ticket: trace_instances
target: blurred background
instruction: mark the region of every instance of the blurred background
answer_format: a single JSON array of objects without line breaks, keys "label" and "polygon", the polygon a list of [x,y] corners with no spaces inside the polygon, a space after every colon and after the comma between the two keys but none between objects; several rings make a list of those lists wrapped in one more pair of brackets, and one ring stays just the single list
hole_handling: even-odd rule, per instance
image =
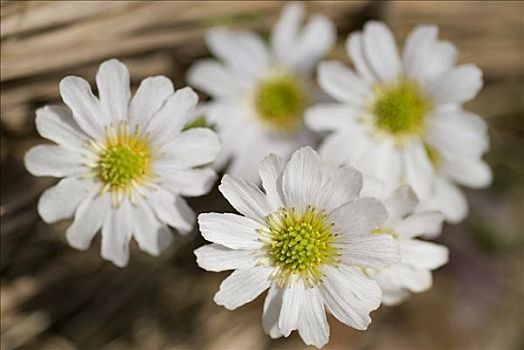
[{"label": "blurred background", "polygon": [[[121,270],[99,257],[99,239],[86,253],[67,247],[63,234],[69,222],[46,226],[36,215],[36,202],[41,192],[56,180],[32,177],[23,168],[22,157],[31,146],[43,142],[35,132],[34,109],[49,103],[59,103],[58,81],[66,75],[73,74],[85,77],[93,83],[96,70],[101,61],[115,56],[129,65],[134,89],[145,76],[164,74],[174,81],[176,87],[185,86],[184,72],[195,59],[208,55],[202,39],[203,33],[212,26],[223,25],[254,30],[266,36],[284,4],[277,2],[129,2],[5,1],[1,0],[1,257],[0,262],[1,349],[301,349],[305,347],[296,334],[274,342],[264,335],[261,324],[263,297],[233,312],[213,304],[212,297],[226,274],[208,273],[197,267],[192,251],[205,242],[196,233],[191,237],[177,237],[174,245],[157,260],[139,251],[133,242],[132,260],[127,268]],[[486,158],[494,169],[495,179],[490,189],[467,192],[472,212],[464,223],[454,226],[447,225],[438,241],[450,247],[450,263],[434,273],[434,286],[430,291],[415,295],[402,305],[382,308],[372,314],[373,322],[367,332],[356,331],[330,318],[331,340],[326,349],[524,349],[524,3],[499,1],[411,2],[319,2],[307,2],[308,11],[323,13],[336,21],[339,42],[329,56],[348,62],[343,46],[348,33],[361,28],[366,19],[379,19],[389,23],[399,41],[418,23],[434,23],[440,27],[440,38],[454,42],[460,52],[460,63],[475,62],[484,72],[485,88],[466,108],[484,116],[490,125],[491,148]],[[215,192],[189,201],[199,212],[227,210],[225,201]]]}]

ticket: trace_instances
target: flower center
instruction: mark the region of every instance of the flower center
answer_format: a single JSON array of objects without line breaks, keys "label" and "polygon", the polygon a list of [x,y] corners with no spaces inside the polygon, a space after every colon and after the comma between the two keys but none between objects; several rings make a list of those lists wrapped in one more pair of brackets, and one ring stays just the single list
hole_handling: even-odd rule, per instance
[{"label": "flower center", "polygon": [[129,133],[126,126],[124,126],[113,132],[107,132],[105,143],[100,146],[101,150],[97,153],[99,157],[96,166],[97,174],[100,180],[105,183],[106,189],[116,192],[125,192],[130,190],[134,184],[144,179],[150,171],[150,166],[151,156],[148,142],[136,133]]},{"label": "flower center", "polygon": [[416,83],[408,81],[402,81],[393,85],[382,86],[376,87],[376,100],[372,108],[372,111],[375,117],[375,123],[376,127],[390,134],[397,136],[420,133],[423,127],[424,118],[431,107],[429,102],[422,93],[421,89]]},{"label": "flower center", "polygon": [[327,222],[327,214],[323,211],[319,212],[316,208],[309,207],[302,215],[298,215],[293,209],[283,209],[267,218],[270,231],[269,240],[266,247],[269,258],[273,265],[278,268],[277,283],[282,286],[295,275],[300,275],[308,285],[316,285],[322,276],[321,266],[325,264],[336,264],[339,253],[338,248],[334,245],[335,236],[332,232],[332,225]]},{"label": "flower center", "polygon": [[302,120],[304,111],[308,102],[308,96],[301,82],[294,77],[284,74],[280,74],[268,79],[262,81],[257,88],[255,93],[254,102],[256,111],[260,119],[270,127],[279,131],[292,131],[298,127]]}]

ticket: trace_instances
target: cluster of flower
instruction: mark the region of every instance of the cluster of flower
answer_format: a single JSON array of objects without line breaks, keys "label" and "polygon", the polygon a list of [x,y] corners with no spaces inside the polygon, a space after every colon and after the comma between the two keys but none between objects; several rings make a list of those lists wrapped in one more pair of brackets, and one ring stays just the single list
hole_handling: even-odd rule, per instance
[{"label": "cluster of flower", "polygon": [[[443,221],[458,222],[468,214],[467,202],[457,184],[477,188],[490,184],[491,170],[480,158],[488,147],[487,126],[481,118],[460,108],[462,103],[473,98],[482,86],[481,71],[474,65],[455,66],[458,51],[449,42],[438,40],[436,26],[419,26],[409,35],[400,57],[391,31],[381,22],[368,22],[362,31],[350,34],[345,46],[356,72],[336,61],[318,62],[335,43],[336,32],[332,23],[323,16],[315,15],[301,28],[305,9],[297,3],[286,6],[271,35],[269,48],[256,34],[215,28],[206,35],[207,46],[217,58],[197,62],[188,72],[188,83],[211,96],[210,102],[198,105],[198,95],[190,88],[175,90],[170,80],[162,76],[146,78],[131,98],[128,69],[115,59],[102,63],[96,76],[99,97],[94,96],[87,81],[71,75],[60,81],[60,94],[67,107],[48,106],[36,111],[37,132],[57,145],[38,145],[25,154],[26,167],[33,175],[63,178],[57,185],[44,192],[37,207],[43,220],[50,223],[75,216],[66,236],[70,246],[86,250],[95,234],[101,229],[101,256],[122,267],[128,263],[130,238],[134,237],[141,250],[158,256],[172,241],[171,226],[184,235],[192,230],[196,216],[183,197],[207,194],[216,181],[216,169],[226,169],[219,190],[239,213],[203,213],[198,218],[200,233],[211,243],[196,250],[197,264],[209,271],[233,270],[214,297],[216,303],[234,310],[269,289],[263,309],[263,329],[272,337],[287,336],[296,329],[305,343],[321,347],[328,342],[329,332],[325,309],[342,322],[357,329],[366,329],[371,321],[369,314],[381,304],[399,303],[411,293],[426,290],[432,285],[431,271],[448,262],[448,248],[423,240],[440,234]],[[316,145],[318,136],[326,136],[317,152],[307,145]],[[316,91],[311,77],[316,69],[320,90]]]}]

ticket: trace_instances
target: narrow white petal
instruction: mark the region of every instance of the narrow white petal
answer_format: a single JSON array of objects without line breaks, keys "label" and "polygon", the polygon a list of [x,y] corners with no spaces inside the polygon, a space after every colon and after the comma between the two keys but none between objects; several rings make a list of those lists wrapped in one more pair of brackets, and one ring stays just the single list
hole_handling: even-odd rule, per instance
[{"label": "narrow white petal", "polygon": [[441,233],[444,216],[440,211],[426,211],[410,215],[403,219],[398,219],[393,223],[391,228],[403,238],[411,238],[423,235],[428,235],[433,237]]},{"label": "narrow white petal", "polygon": [[269,53],[261,38],[253,33],[242,31],[233,32],[224,28],[210,30],[206,35],[206,42],[211,51],[218,57],[229,65],[236,68],[238,70],[251,75],[255,74],[265,67],[269,64]]},{"label": "narrow white petal", "polygon": [[306,288],[305,293],[305,299],[307,302],[303,304],[301,315],[298,324],[298,332],[305,344],[314,346],[320,348],[327,344],[329,340],[329,325],[328,325],[322,297],[318,288],[314,287],[315,288]]},{"label": "narrow white petal", "polygon": [[345,235],[357,235],[368,234],[374,229],[380,226],[387,218],[387,213],[385,207],[379,200],[371,198],[363,198],[352,202],[347,203],[339,207],[330,213],[329,212],[328,220],[335,224],[334,228],[336,232]]},{"label": "narrow white petal", "polygon": [[456,158],[444,161],[441,166],[441,171],[448,175],[451,178],[458,183],[462,185],[474,188],[483,188],[488,186],[491,184],[493,176],[491,169],[482,159],[474,159],[466,157],[456,157]]},{"label": "narrow white petal", "polygon": [[193,64],[187,74],[187,80],[190,85],[198,89],[215,98],[233,97],[240,92],[243,84],[240,80],[240,78],[236,72],[232,69],[215,60],[209,59],[204,59]]},{"label": "narrow white petal", "polygon": [[444,215],[447,221],[451,223],[459,223],[466,217],[469,211],[466,197],[458,187],[446,179],[438,177],[435,182],[435,194],[427,200],[421,203],[421,209],[432,210],[440,210]]},{"label": "narrow white petal", "polygon": [[379,78],[386,81],[396,79],[402,71],[401,62],[393,35],[387,26],[383,23],[375,21],[370,21],[365,24],[363,35],[363,47],[365,56],[367,61],[374,72]]},{"label": "narrow white petal", "polygon": [[389,220],[396,219],[400,219],[409,214],[413,212],[418,204],[418,199],[416,195],[410,187],[405,185],[401,186],[387,198],[384,202],[389,215]]},{"label": "narrow white petal", "polygon": [[328,266],[325,269],[325,276],[321,291],[325,303],[330,312],[341,322],[359,330],[365,330],[371,322],[369,313],[379,307],[381,300],[381,291],[376,282],[371,280],[355,269],[345,269]]},{"label": "narrow white petal", "polygon": [[173,149],[175,147],[172,143],[175,138],[179,136],[180,132],[194,114],[194,110],[198,102],[198,96],[195,91],[188,87],[176,91],[165,103],[159,111],[151,118],[149,123],[146,128],[151,135],[150,139],[163,150]]},{"label": "narrow white petal", "polygon": [[216,272],[228,270],[232,270],[256,266],[256,259],[252,250],[241,250],[231,249],[218,244],[207,244],[195,250],[194,253],[197,259],[197,264],[202,268],[208,271],[212,271]]},{"label": "narrow white petal", "polygon": [[284,206],[283,205],[282,180],[282,175],[285,164],[281,158],[275,154],[270,154],[261,161],[259,167],[259,173],[269,206],[273,212]]},{"label": "narrow white petal", "polygon": [[331,173],[329,179],[323,184],[321,192],[322,199],[320,201],[322,209],[323,208],[329,212],[346,203],[357,199],[362,188],[362,174],[353,167],[345,166],[336,169]]},{"label": "narrow white petal", "polygon": [[400,259],[398,242],[394,238],[387,234],[368,234],[364,235],[351,235],[341,237],[337,245],[341,247],[342,251],[341,261],[350,266],[373,267],[379,268],[389,266],[399,261]]},{"label": "narrow white petal", "polygon": [[208,241],[220,244],[231,249],[258,249],[262,247],[262,243],[258,241],[258,235],[257,230],[262,230],[264,226],[249,218],[230,213],[204,213],[199,215],[198,220],[199,225],[202,236]]},{"label": "narrow white petal", "polygon": [[153,256],[157,256],[170,245],[173,239],[173,234],[165,224],[159,221],[150,207],[144,200],[140,200],[133,209],[130,219],[133,225],[133,236],[137,242],[141,250],[145,251]]},{"label": "narrow white petal", "polygon": [[289,284],[284,291],[281,310],[278,322],[278,327],[281,333],[286,337],[294,330],[298,328],[299,322],[304,306],[308,301],[306,298],[306,286],[301,278],[297,278]]},{"label": "narrow white petal", "polygon": [[416,268],[433,270],[447,263],[448,261],[448,249],[444,246],[434,243],[417,240],[402,240],[400,244],[400,251],[402,259],[402,263]]},{"label": "narrow white petal", "polygon": [[270,274],[273,268],[263,267],[249,267],[236,270],[221,283],[219,291],[214,295],[214,300],[218,305],[222,305],[228,309],[233,310],[253,300],[271,285]]},{"label": "narrow white petal", "polygon": [[72,216],[80,202],[86,198],[89,193],[89,186],[92,184],[88,181],[72,177],[64,178],[56,185],[46,190],[39,199],[38,206],[38,213],[46,223],[52,223]]},{"label": "narrow white petal", "polygon": [[374,272],[371,276],[378,284],[381,289],[383,294],[382,303],[386,305],[395,305],[400,303],[410,296],[410,292],[406,290],[404,285],[398,276],[398,268],[400,264],[378,270],[374,270]]},{"label": "narrow white petal", "polygon": [[489,149],[489,137],[486,123],[480,116],[466,111],[459,110],[451,112],[437,111],[428,118],[426,140],[433,147],[445,158],[452,158],[457,155],[461,155],[471,157],[479,157]]},{"label": "narrow white petal", "polygon": [[427,153],[423,145],[418,141],[406,146],[402,155],[403,155],[404,169],[405,173],[404,175],[406,183],[410,185],[419,198],[425,198],[433,192],[434,168],[428,157]]},{"label": "narrow white petal", "polygon": [[237,211],[250,218],[262,223],[265,223],[265,218],[271,211],[265,195],[256,185],[244,180],[235,178],[226,174],[223,178],[219,188],[220,191],[228,201]]},{"label": "narrow white petal", "polygon": [[294,44],[299,31],[301,22],[304,16],[304,7],[301,3],[293,2],[285,5],[277,22],[275,25],[271,35],[271,44],[279,61],[288,62],[291,54],[290,49]]},{"label": "narrow white petal", "polygon": [[96,81],[99,94],[101,108],[106,117],[114,122],[128,120],[128,111],[130,96],[130,85],[129,72],[126,66],[121,62],[115,59],[111,59],[102,63],[100,66],[96,76]]},{"label": "narrow white petal", "polygon": [[297,39],[296,45],[293,49],[294,58],[293,66],[299,71],[307,74],[311,71],[318,61],[321,58],[332,48],[335,43],[336,37],[336,29],[333,23],[326,17],[319,15],[313,15],[306,24],[303,29],[302,32]]},{"label": "narrow white petal", "polygon": [[367,82],[363,80],[355,74],[348,68],[340,62],[336,61],[327,61],[319,64],[318,71],[318,82],[321,88],[331,96],[337,100],[362,107],[365,106],[370,93],[370,88]]},{"label": "narrow white petal", "polygon": [[193,227],[195,219],[195,214],[182,197],[173,194],[163,189],[157,189],[156,191],[151,192],[148,199],[157,217],[163,222],[177,229],[180,233],[184,234],[190,232]]},{"label": "narrow white petal", "polygon": [[404,287],[410,291],[415,293],[419,293],[428,290],[432,285],[432,275],[430,271],[426,270],[413,269],[403,265],[396,266],[396,277]]},{"label": "narrow white petal", "polygon": [[74,76],[68,76],[61,80],[59,86],[60,94],[64,102],[71,110],[75,120],[82,130],[95,139],[101,139],[104,134],[104,126],[108,125],[111,121],[102,111],[99,100],[94,96],[88,83],[82,78]]},{"label": "narrow white petal", "polygon": [[[371,146],[369,138],[361,128],[351,129],[352,130],[347,129],[342,132],[337,132],[327,137],[320,147],[319,149],[319,153],[324,161],[336,164],[346,164],[354,166],[356,162],[360,160],[363,156],[370,148]],[[351,140],[351,147],[347,147],[349,140]]]},{"label": "narrow white petal", "polygon": [[403,65],[408,75],[415,79],[420,76],[420,72],[427,61],[431,52],[432,45],[436,42],[438,34],[438,27],[434,25],[418,25],[415,29],[410,32],[405,43],[403,53]]},{"label": "narrow white petal", "polygon": [[427,86],[428,92],[432,97],[435,104],[458,103],[466,102],[475,97],[481,88],[483,83],[481,70],[476,66],[471,64],[467,64],[455,67]]},{"label": "narrow white petal", "polygon": [[80,150],[85,146],[87,136],[75,122],[70,111],[63,107],[53,105],[49,105],[36,110],[36,127],[40,135],[45,138],[55,142],[65,148]]},{"label": "narrow white petal", "polygon": [[377,79],[370,67],[365,57],[363,46],[363,36],[362,32],[352,32],[348,37],[346,44],[346,50],[354,65],[359,75],[364,79],[370,83],[374,83]]},{"label": "narrow white petal", "polygon": [[131,212],[129,202],[126,200],[121,203],[119,207],[111,210],[106,217],[103,224],[102,228],[101,257],[112,262],[119,267],[124,267],[128,264],[129,258],[129,245],[132,234],[132,227],[130,219]]},{"label": "narrow white petal", "polygon": [[74,151],[55,145],[39,145],[30,149],[24,156],[24,161],[26,169],[32,174],[36,176],[42,176],[63,177],[77,175],[84,173],[86,169],[82,164],[82,158],[80,154]]},{"label": "narrow white petal", "polygon": [[166,166],[161,166],[156,169],[161,169],[162,183],[167,189],[176,194],[180,194],[184,196],[200,196],[208,193],[215,182],[217,177],[216,173],[213,169],[207,168],[186,169],[182,170]]},{"label": "narrow white petal", "polygon": [[147,125],[150,119],[164,104],[170,95],[171,96],[174,92],[174,88],[171,80],[164,76],[155,76],[143,79],[135,94],[131,100],[129,113],[132,126],[139,125]]},{"label": "narrow white petal", "polygon": [[87,198],[81,202],[76,211],[74,220],[71,226],[67,229],[66,236],[69,245],[77,249],[84,250],[88,248],[92,239],[101,227],[106,217],[111,209],[111,199],[109,193],[92,198]]},{"label": "narrow white petal", "polygon": [[314,150],[309,147],[303,147],[294,153],[284,170],[283,177],[283,183],[282,188],[287,207],[294,207],[300,214],[310,205],[316,208],[321,194],[322,186],[321,160],[319,156]]},{"label": "narrow white petal", "polygon": [[220,143],[218,135],[210,129],[204,128],[194,128],[183,132],[178,135],[172,135],[175,137],[173,141],[163,147],[166,152],[170,152],[165,155],[164,161],[170,162],[172,166],[178,169],[185,169],[205,165],[214,161],[220,152]]},{"label": "narrow white petal", "polygon": [[356,116],[357,117],[364,112],[361,110],[347,105],[336,103],[320,103],[308,108],[305,114],[305,120],[308,127],[315,131],[339,131],[337,132],[346,131],[343,129],[350,129],[354,127],[357,122]]},{"label": "narrow white petal", "polygon": [[275,285],[272,285],[269,290],[264,303],[263,312],[263,326],[264,330],[271,338],[275,339],[283,336],[278,327],[278,321],[283,300],[283,297],[285,289],[279,287]]}]

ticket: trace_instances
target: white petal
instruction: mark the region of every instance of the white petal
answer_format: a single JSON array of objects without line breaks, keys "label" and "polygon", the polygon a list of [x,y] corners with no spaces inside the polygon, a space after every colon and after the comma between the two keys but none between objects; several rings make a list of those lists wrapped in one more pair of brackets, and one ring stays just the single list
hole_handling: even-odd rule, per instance
[{"label": "white petal", "polygon": [[323,286],[321,290],[324,301],[330,312],[340,321],[347,325],[359,330],[365,330],[371,322],[369,313],[379,307],[381,300],[381,291],[376,282],[366,277],[355,269],[345,269],[328,266],[325,269],[325,274]]},{"label": "white petal", "polygon": [[428,92],[432,97],[435,104],[458,103],[462,103],[470,100],[476,96],[482,86],[482,71],[475,65],[468,64],[455,67],[427,86]]},{"label": "white petal", "polygon": [[419,293],[428,290],[432,285],[432,276],[430,271],[424,270],[412,269],[405,266],[401,265],[397,267],[397,277],[404,287],[414,293]]},{"label": "white petal", "polygon": [[407,145],[402,154],[404,158],[404,169],[405,173],[404,175],[406,183],[410,185],[419,198],[425,198],[432,193],[434,181],[434,168],[428,157],[427,153],[424,147],[420,142],[416,141],[409,145]]},{"label": "white petal", "polygon": [[327,61],[319,64],[318,71],[318,82],[321,88],[331,96],[337,100],[345,102],[359,106],[364,107],[370,94],[370,89],[368,84],[340,62],[336,61]]},{"label": "white petal", "polygon": [[403,66],[409,76],[415,79],[420,78],[420,73],[424,68],[424,66],[429,58],[433,44],[436,42],[438,34],[438,27],[434,25],[418,25],[415,29],[410,32],[405,42],[403,54]]},{"label": "white petal", "polygon": [[363,35],[363,43],[364,53],[367,61],[374,72],[379,78],[386,81],[396,79],[402,71],[401,63],[395,41],[393,35],[387,26],[383,23],[375,21],[370,21],[365,24]]},{"label": "white petal", "polygon": [[163,149],[167,152],[163,161],[171,163],[169,164],[178,169],[186,169],[203,165],[208,164],[214,161],[220,151],[220,142],[217,134],[211,130],[206,128],[193,128],[176,135],[173,141],[166,145]]},{"label": "white petal", "polygon": [[265,218],[271,211],[270,207],[264,194],[258,187],[251,183],[241,179],[237,179],[226,174],[223,178],[219,188],[220,191],[228,201],[237,211],[246,216],[264,224]]},{"label": "white petal", "polygon": [[114,122],[128,120],[128,111],[130,96],[130,85],[129,72],[126,66],[115,58],[102,63],[100,66],[96,76],[96,80],[99,94],[101,110],[105,113],[106,117]]},{"label": "white petal", "polygon": [[180,233],[184,234],[190,232],[193,227],[195,219],[195,215],[192,209],[187,204],[184,199],[163,189],[158,189],[152,192],[151,192],[148,199],[157,217],[163,222],[177,229]]},{"label": "white petal", "polygon": [[322,298],[318,288],[306,288],[305,293],[305,299],[307,302],[303,304],[301,314],[298,323],[298,332],[305,344],[309,345],[313,345],[320,348],[327,344],[329,340],[329,327],[327,321]]},{"label": "white petal", "polygon": [[176,145],[173,144],[174,140],[179,136],[180,132],[194,114],[194,110],[198,102],[198,96],[189,86],[176,91],[166,102],[163,106],[151,119],[146,128],[151,134],[150,139],[162,148],[160,150],[173,150]]},{"label": "white petal", "polygon": [[270,274],[273,268],[263,267],[249,267],[236,270],[221,283],[219,291],[214,295],[214,300],[218,305],[222,305],[228,309],[233,310],[255,299],[260,294],[271,285]]},{"label": "white petal", "polygon": [[304,27],[301,34],[297,39],[296,45],[293,49],[294,58],[293,61],[295,69],[304,73],[309,73],[320,59],[333,47],[336,39],[336,29],[333,23],[325,17],[320,15],[313,15]]},{"label": "white petal", "polygon": [[124,267],[128,264],[129,258],[129,243],[132,236],[132,227],[130,217],[131,213],[130,209],[130,205],[127,200],[124,200],[117,209],[113,209],[106,217],[102,227],[101,257],[112,262],[119,267]]},{"label": "white petal", "polygon": [[390,266],[400,260],[399,248],[398,243],[394,238],[386,234],[368,234],[364,235],[351,235],[341,237],[337,245],[341,247],[342,251],[341,261],[349,266],[372,267],[378,268]]},{"label": "white petal", "polygon": [[275,154],[270,154],[261,161],[259,167],[259,173],[262,183],[262,185],[266,194],[267,201],[272,211],[275,211],[284,206],[283,205],[282,180],[281,174],[282,175],[285,164],[281,158]]},{"label": "white petal", "polygon": [[394,222],[391,228],[403,238],[411,238],[423,235],[428,235],[433,237],[437,235],[441,232],[444,218],[443,213],[436,211],[426,211],[410,215],[404,219],[401,219]]},{"label": "white petal", "polygon": [[110,213],[111,207],[111,197],[109,194],[105,194],[92,198],[88,198],[81,202],[76,211],[74,220],[72,225],[67,229],[66,236],[69,245],[77,249],[84,250],[88,248],[92,239],[99,229],[101,228],[106,216]]},{"label": "white petal", "polygon": [[180,194],[184,196],[200,196],[209,192],[216,180],[217,176],[216,172],[209,168],[201,168],[181,170],[167,166],[161,166],[162,182],[167,189],[176,194]]},{"label": "white petal", "polygon": [[206,42],[211,51],[218,57],[229,65],[243,72],[251,75],[255,74],[264,68],[269,64],[269,54],[267,49],[261,38],[253,33],[241,31],[234,32],[223,28],[210,30],[206,35]]},{"label": "white petal", "polygon": [[[355,166],[355,163],[362,158],[365,153],[372,147],[368,136],[364,134],[364,130],[357,129],[345,130],[339,133],[335,133],[326,138],[320,147],[319,152],[325,162],[332,162],[335,164],[345,164]],[[349,140],[351,140],[351,147],[348,147]]]},{"label": "white petal", "polygon": [[469,112],[459,110],[452,112],[437,112],[428,118],[426,139],[428,143],[438,151],[445,158],[452,158],[457,155],[473,157],[480,157],[489,147],[489,139],[486,122],[479,116]]},{"label": "white petal", "polygon": [[278,327],[278,321],[282,305],[283,297],[285,289],[279,287],[275,285],[272,285],[269,290],[264,303],[263,312],[263,326],[264,330],[271,338],[275,339],[280,337],[283,335],[280,331]]},{"label": "white petal", "polygon": [[167,226],[159,221],[150,207],[145,201],[141,200],[132,211],[131,219],[133,226],[133,236],[137,242],[141,250],[145,251],[153,256],[157,256],[170,245],[173,239],[173,235]]},{"label": "white petal", "polygon": [[195,250],[194,253],[197,259],[197,264],[202,268],[208,271],[212,271],[216,272],[230,270],[252,267],[256,265],[256,259],[254,255],[254,251],[248,250],[241,250],[231,249],[218,244],[207,244]]},{"label": "white petal", "polygon": [[401,265],[399,264],[378,270],[373,270],[377,273],[372,273],[372,278],[377,282],[379,286],[382,290],[383,296],[382,300],[383,304],[388,305],[393,305],[398,304],[410,296],[410,293],[406,290],[404,285],[399,277],[398,267]]},{"label": "white petal", "polygon": [[335,224],[334,228],[336,232],[345,235],[357,235],[368,234],[374,229],[380,226],[387,218],[387,213],[385,208],[380,201],[372,198],[363,198],[352,202],[345,204],[331,212],[328,217],[329,222],[333,222]]},{"label": "white petal", "polygon": [[437,178],[435,185],[435,195],[426,201],[422,202],[424,205],[421,209],[432,210],[440,210],[444,215],[447,221],[451,223],[459,223],[466,217],[469,211],[466,197],[457,186],[445,179],[441,178]]},{"label": "white petal", "polygon": [[402,240],[400,244],[400,250],[402,259],[402,263],[420,269],[428,269],[432,270],[442,266],[448,262],[448,249],[444,246],[434,243],[417,240]]},{"label": "white petal", "polygon": [[36,127],[40,135],[45,138],[55,142],[63,147],[77,150],[81,150],[84,148],[87,136],[75,122],[70,111],[60,106],[55,106],[51,105],[40,108],[36,111]]},{"label": "white petal", "polygon": [[329,179],[323,184],[321,193],[322,197],[320,201],[322,207],[329,212],[348,202],[355,200],[358,198],[362,185],[362,177],[361,173],[352,167],[346,166],[336,169],[331,173]]},{"label": "white petal", "polygon": [[132,126],[139,125],[143,126],[147,124],[152,116],[162,107],[170,95],[171,96],[174,92],[174,88],[172,82],[166,76],[155,76],[143,79],[135,94],[131,100],[129,113]]},{"label": "white petal", "polygon": [[71,110],[76,123],[80,126],[82,130],[95,139],[101,139],[104,134],[104,126],[108,125],[111,121],[102,111],[99,100],[94,96],[88,83],[82,78],[74,76],[68,76],[61,80],[59,86],[60,94],[64,102]]},{"label": "white petal", "polygon": [[204,213],[199,215],[198,220],[201,233],[204,238],[209,241],[220,244],[226,247],[234,249],[261,249],[262,243],[258,241],[258,235],[257,231],[265,227],[249,218],[230,213]]},{"label": "white petal", "polygon": [[363,46],[363,36],[362,32],[352,32],[348,37],[346,44],[346,50],[354,65],[356,70],[361,77],[370,83],[373,83],[377,79],[370,67],[365,57]]},{"label": "white petal", "polygon": [[294,153],[284,170],[283,177],[283,183],[282,188],[287,207],[293,207],[297,209],[299,213],[303,212],[309,204],[316,208],[320,198],[322,185],[321,161],[319,156],[314,150],[309,147],[303,147]]},{"label": "white petal", "polygon": [[347,105],[336,103],[320,103],[308,108],[305,114],[305,120],[308,127],[315,131],[346,131],[343,129],[350,129],[354,127],[357,122],[355,118],[362,114],[362,110]]},{"label": "white petal", "polygon": [[308,301],[306,298],[306,287],[302,279],[303,278],[296,278],[284,291],[282,305],[278,322],[278,328],[286,338],[294,330],[298,328],[299,320],[304,306]]},{"label": "white petal", "polygon": [[211,96],[216,98],[233,97],[240,92],[243,84],[240,80],[240,78],[234,70],[212,59],[204,59],[206,60],[201,60],[192,65],[187,74],[187,80],[191,86],[201,90]]},{"label": "white petal", "polygon": [[485,162],[480,159],[474,159],[466,157],[457,157],[454,159],[444,161],[441,166],[441,171],[448,175],[451,178],[458,183],[462,185],[474,188],[483,188],[490,185],[493,177],[491,169]]},{"label": "white petal", "polygon": [[38,213],[46,223],[53,223],[57,221],[71,217],[75,211],[80,202],[86,198],[89,193],[90,182],[77,178],[69,177],[64,179],[63,179],[56,185],[48,189],[43,193],[38,202]]},{"label": "white petal", "polygon": [[388,199],[386,199],[384,203],[388,212],[389,216],[389,220],[402,218],[408,214],[412,213],[415,209],[418,204],[418,199],[416,195],[410,187],[405,185],[399,187],[394,193],[390,195]]},{"label": "white petal", "polygon": [[24,156],[24,161],[26,169],[32,174],[36,176],[43,176],[62,177],[78,175],[86,172],[86,168],[82,165],[82,158],[79,153],[66,149],[60,146],[50,145],[39,145],[30,149]]},{"label": "white petal", "polygon": [[304,16],[304,8],[303,4],[296,2],[292,2],[285,5],[277,22],[271,34],[271,44],[279,61],[288,62],[291,54],[290,48],[294,46],[296,38],[297,37],[301,22]]}]

